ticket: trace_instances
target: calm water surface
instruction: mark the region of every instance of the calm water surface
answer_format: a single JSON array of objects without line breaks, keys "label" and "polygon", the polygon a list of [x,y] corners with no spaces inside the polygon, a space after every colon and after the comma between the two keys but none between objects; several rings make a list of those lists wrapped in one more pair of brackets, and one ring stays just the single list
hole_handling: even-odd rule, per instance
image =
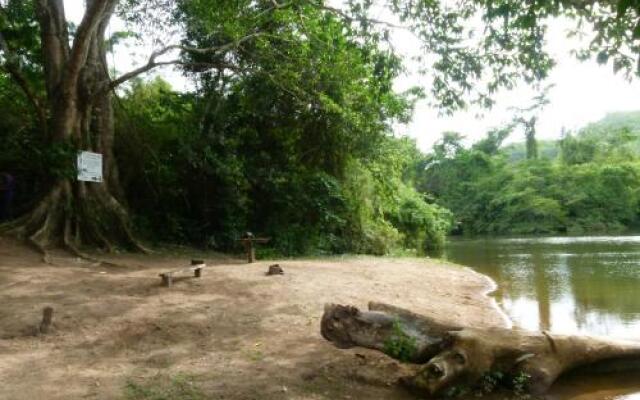
[{"label": "calm water surface", "polygon": [[[605,236],[599,237],[494,238],[490,239],[456,239],[449,241],[443,257],[456,263],[468,266],[492,278],[500,286],[494,295],[499,304],[516,325],[525,329],[544,330],[560,333],[596,335],[640,341],[640,236]],[[575,377],[559,382],[554,391],[558,398],[579,400],[611,399],[640,400],[640,374],[594,377]]]}]

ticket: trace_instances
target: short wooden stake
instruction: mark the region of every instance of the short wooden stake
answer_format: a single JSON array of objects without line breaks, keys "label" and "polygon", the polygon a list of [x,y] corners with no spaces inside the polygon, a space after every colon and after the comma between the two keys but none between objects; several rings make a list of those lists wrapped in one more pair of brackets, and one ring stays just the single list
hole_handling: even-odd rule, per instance
[{"label": "short wooden stake", "polygon": [[249,242],[248,257],[248,263],[253,263],[255,260],[255,249],[253,245],[253,242]]},{"label": "short wooden stake", "polygon": [[39,328],[40,333],[45,334],[49,332],[52,322],[53,312],[53,308],[49,306],[48,306],[43,309],[43,316],[42,321]]},{"label": "short wooden stake", "polygon": [[[204,267],[205,265],[204,260],[191,259],[191,265],[194,266],[199,266]],[[200,277],[201,277],[202,272],[202,268],[198,268],[194,269],[194,276],[199,278]]]}]

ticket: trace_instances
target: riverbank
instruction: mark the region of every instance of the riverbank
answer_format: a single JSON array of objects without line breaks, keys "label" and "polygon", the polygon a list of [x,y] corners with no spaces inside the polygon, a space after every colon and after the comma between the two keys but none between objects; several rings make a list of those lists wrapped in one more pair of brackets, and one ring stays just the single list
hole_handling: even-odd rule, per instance
[{"label": "riverbank", "polygon": [[[401,370],[394,361],[378,353],[362,349],[338,350],[321,338],[318,323],[326,302],[352,304],[364,308],[370,300],[390,303],[438,318],[476,327],[503,325],[504,319],[486,293],[494,287],[488,278],[453,264],[423,259],[360,257],[265,261],[247,265],[242,260],[214,254],[193,254],[117,255],[110,259],[129,268],[99,266],[62,254],[53,254],[52,265],[43,264],[39,255],[11,240],[0,237],[0,380],[3,384],[3,395],[10,399],[155,399],[168,394],[174,397],[241,399],[409,399],[414,398],[393,383]],[[170,288],[161,287],[158,274],[187,264],[189,258],[198,256],[211,265],[200,279],[180,279]],[[44,336],[32,336],[44,306],[54,307],[55,332]],[[275,261],[284,268],[285,275],[267,277],[263,272]]]}]

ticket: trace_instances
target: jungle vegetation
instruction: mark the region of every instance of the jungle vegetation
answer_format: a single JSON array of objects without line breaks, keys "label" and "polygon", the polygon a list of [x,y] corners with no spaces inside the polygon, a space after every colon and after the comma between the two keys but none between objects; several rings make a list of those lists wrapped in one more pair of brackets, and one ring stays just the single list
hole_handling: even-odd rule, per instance
[{"label": "jungle vegetation", "polygon": [[470,234],[543,234],[558,233],[581,234],[616,233],[637,230],[640,224],[640,112],[612,113],[598,122],[590,124],[576,132],[565,132],[560,140],[543,142],[538,158],[527,160],[524,142],[501,146],[501,142],[507,137],[505,129],[489,132],[484,139],[468,147],[462,145],[463,135],[451,132],[445,134],[425,161],[425,172],[420,185],[421,191],[432,194],[438,203],[450,209],[455,216],[457,233]]},{"label": "jungle vegetation", "polygon": [[[288,255],[316,251],[384,254],[400,247],[422,251],[441,246],[453,220],[471,215],[450,192],[460,189],[439,187],[431,171],[425,172],[427,161],[411,140],[393,136],[393,125],[409,120],[415,99],[425,97],[446,113],[474,104],[491,107],[494,93],[523,81],[536,86],[546,78],[555,61],[543,49],[548,20],[563,15],[576,21],[576,30],[589,29],[593,37],[587,48],[575,50],[578,58],[594,58],[631,78],[639,74],[640,2],[629,0],[460,1],[390,0],[378,3],[394,15],[402,27],[371,17],[371,0],[349,0],[340,10],[323,1],[115,0],[86,0],[82,21],[69,22],[62,0],[0,0],[0,171],[10,171],[18,182],[12,218],[0,230],[24,238],[40,249],[57,243],[76,253],[81,246],[146,250],[139,239],[195,244],[228,250],[245,230],[272,237],[275,250]],[[393,89],[394,79],[403,72],[403,61],[396,55],[389,39],[391,29],[409,29],[422,42],[424,71],[433,79],[430,86],[399,93]],[[147,62],[129,71],[115,71],[109,60],[120,41],[156,37]],[[75,181],[75,158],[78,150],[98,151],[104,155],[104,183],[98,184]],[[176,92],[163,80],[143,80],[144,74],[162,65],[176,65],[195,85],[189,93]],[[547,201],[550,228],[571,216]],[[480,154],[474,148],[443,158],[447,164]],[[116,17],[127,24],[127,30],[112,33],[108,25]],[[531,168],[554,169],[556,164],[528,159]],[[486,164],[498,171],[501,157],[487,153]],[[466,207],[484,207],[486,198],[477,198]],[[529,131],[528,154],[536,143],[534,131]],[[502,231],[478,227],[471,231]],[[523,174],[519,184],[529,184]],[[538,198],[530,202],[539,210]]]}]

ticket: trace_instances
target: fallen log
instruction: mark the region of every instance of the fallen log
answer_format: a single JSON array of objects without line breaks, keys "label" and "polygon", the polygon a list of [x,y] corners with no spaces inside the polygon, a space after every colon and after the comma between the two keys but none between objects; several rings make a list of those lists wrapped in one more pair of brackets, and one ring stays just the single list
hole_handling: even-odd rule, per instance
[{"label": "fallen log", "polygon": [[321,335],[339,348],[364,347],[380,351],[401,361],[422,364],[414,375],[405,378],[402,382],[415,390],[430,395],[444,394],[454,388],[473,388],[483,384],[488,377],[516,390],[533,394],[543,394],[560,375],[576,368],[606,363],[612,368],[637,367],[640,360],[640,343],[616,341],[583,336],[558,335],[545,332],[532,332],[516,329],[495,328],[483,329],[463,327],[448,324],[396,307],[380,303],[369,303],[369,311],[361,311],[355,307],[331,304],[326,305],[321,322]]},{"label": "fallen log", "polygon": [[339,348],[363,347],[381,351],[392,357],[408,362],[423,364],[447,347],[445,341],[448,332],[461,330],[461,327],[454,326],[440,323],[428,317],[419,315],[387,304],[370,302],[368,312],[362,312],[355,307],[331,304],[325,306],[325,311],[321,323],[321,333],[323,337]]}]

